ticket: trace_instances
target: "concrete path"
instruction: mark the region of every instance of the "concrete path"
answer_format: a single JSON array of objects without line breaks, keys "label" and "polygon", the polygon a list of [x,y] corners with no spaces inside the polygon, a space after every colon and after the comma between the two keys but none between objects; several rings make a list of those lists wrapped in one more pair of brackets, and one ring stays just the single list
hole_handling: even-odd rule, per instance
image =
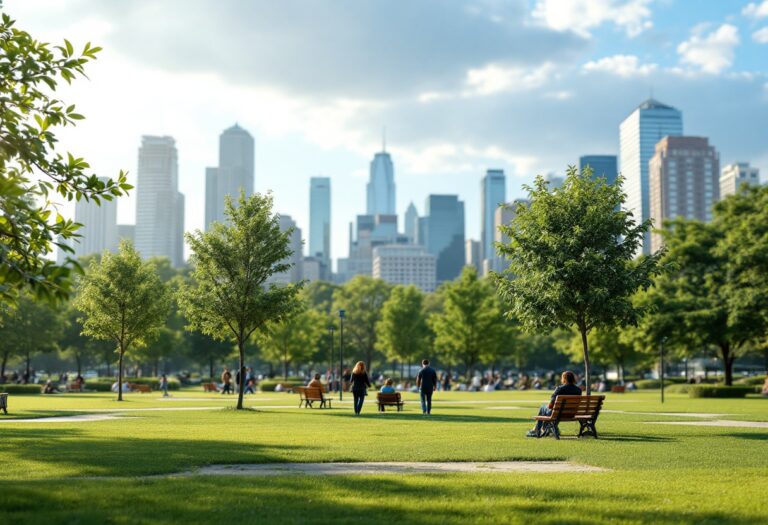
[{"label": "concrete path", "polygon": [[744,428],[768,428],[768,422],[745,421],[729,420],[718,420],[694,421],[674,421],[652,422],[646,422],[646,424],[680,425],[698,426],[719,427]]},{"label": "concrete path", "polygon": [[292,474],[311,475],[348,475],[454,473],[522,473],[603,472],[607,469],[561,461],[514,461],[510,462],[386,462],[336,463],[303,463],[224,465],[211,465],[182,475],[227,476],[268,476]]},{"label": "concrete path", "polygon": [[63,423],[82,422],[99,421],[120,419],[125,417],[118,414],[80,414],[82,415],[44,417],[34,418],[0,419],[0,424],[25,423]]}]

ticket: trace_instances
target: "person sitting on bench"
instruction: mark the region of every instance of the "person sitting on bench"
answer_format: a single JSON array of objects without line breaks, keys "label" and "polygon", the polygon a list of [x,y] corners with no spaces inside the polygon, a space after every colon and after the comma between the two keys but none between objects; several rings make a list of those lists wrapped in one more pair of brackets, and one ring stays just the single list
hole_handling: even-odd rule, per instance
[{"label": "person sitting on bench", "polygon": [[[576,378],[574,373],[570,371],[564,371],[561,376],[561,385],[556,387],[551,397],[549,404],[542,405],[539,410],[538,416],[547,416],[551,415],[554,402],[558,395],[582,395],[582,390],[576,384]],[[543,425],[542,421],[537,420],[534,428],[528,431],[526,437],[541,437],[541,430]]]},{"label": "person sitting on bench", "polygon": [[394,383],[392,379],[388,378],[383,385],[380,390],[380,393],[388,394],[392,394],[396,393],[396,391],[394,387]]},{"label": "person sitting on bench", "polygon": [[319,388],[323,389],[323,385],[320,379],[321,375],[318,373],[316,373],[313,378],[307,385],[307,387],[312,388]]}]

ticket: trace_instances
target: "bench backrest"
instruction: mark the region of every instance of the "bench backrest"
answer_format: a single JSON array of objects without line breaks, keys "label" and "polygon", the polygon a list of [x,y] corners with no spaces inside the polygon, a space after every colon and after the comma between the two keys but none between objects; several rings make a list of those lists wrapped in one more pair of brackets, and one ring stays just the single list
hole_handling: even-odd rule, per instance
[{"label": "bench backrest", "polygon": [[382,403],[397,403],[401,402],[401,395],[398,391],[398,393],[377,393],[377,400]]},{"label": "bench backrest", "polygon": [[556,396],[552,411],[552,417],[561,420],[570,420],[574,419],[578,416],[588,416],[597,419],[605,397],[604,395],[588,396],[564,395]]},{"label": "bench backrest", "polygon": [[323,389],[320,387],[300,387],[305,389],[305,398],[309,400],[323,400]]}]

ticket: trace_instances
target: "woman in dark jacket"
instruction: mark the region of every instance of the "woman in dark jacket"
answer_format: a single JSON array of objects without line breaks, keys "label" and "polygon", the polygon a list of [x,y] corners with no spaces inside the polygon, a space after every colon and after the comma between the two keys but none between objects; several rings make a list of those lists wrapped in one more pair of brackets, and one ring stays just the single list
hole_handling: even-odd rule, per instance
[{"label": "woman in dark jacket", "polygon": [[351,388],[354,399],[354,406],[355,414],[359,415],[361,411],[365,397],[367,394],[367,388],[371,387],[371,385],[368,374],[367,374],[364,362],[360,361],[356,363],[351,375]]}]

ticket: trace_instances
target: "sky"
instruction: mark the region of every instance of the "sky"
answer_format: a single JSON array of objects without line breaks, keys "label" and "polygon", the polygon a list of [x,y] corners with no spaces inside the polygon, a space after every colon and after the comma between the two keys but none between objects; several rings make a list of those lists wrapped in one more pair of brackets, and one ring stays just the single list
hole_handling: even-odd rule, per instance
[{"label": "sky", "polygon": [[[768,0],[465,0],[277,0],[5,0],[3,9],[36,38],[59,43],[66,37],[78,48],[89,41],[105,49],[87,71],[88,77],[58,94],[88,118],[60,135],[62,148],[86,158],[98,175],[113,176],[123,168],[134,182],[141,135],[173,135],[178,148],[180,191],[186,195],[186,231],[204,227],[204,168],[218,163],[218,134],[236,122],[253,134],[256,142],[255,191],[273,191],[277,213],[292,215],[308,239],[309,177],[320,175],[332,177],[332,257],[346,257],[348,223],[365,211],[365,192],[370,160],[381,149],[383,129],[394,162],[398,214],[413,201],[421,214],[428,194],[457,194],[465,201],[466,238],[480,238],[480,179],[488,168],[502,168],[507,173],[508,201],[526,194],[522,186],[539,174],[562,173],[584,154],[618,154],[618,124],[649,95],[682,111],[685,135],[706,136],[720,153],[721,165],[745,160],[760,168],[762,181],[768,179]],[[134,223],[135,201],[131,195],[118,201],[118,222]],[[63,204],[63,215],[73,216],[73,206]]]}]

